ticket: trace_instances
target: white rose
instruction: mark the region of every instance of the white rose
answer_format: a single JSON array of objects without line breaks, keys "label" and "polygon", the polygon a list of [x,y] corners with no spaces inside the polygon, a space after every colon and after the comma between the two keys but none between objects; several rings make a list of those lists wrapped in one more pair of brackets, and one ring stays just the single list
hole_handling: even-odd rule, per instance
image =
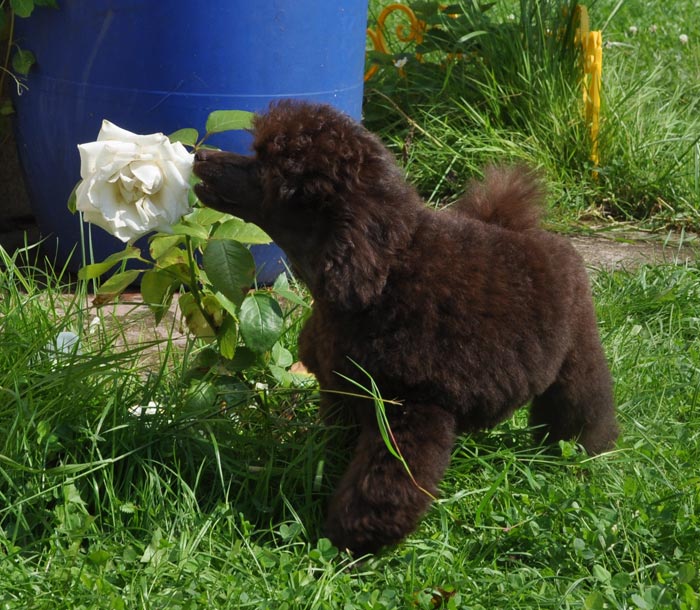
[{"label": "white rose", "polygon": [[97,141],[79,145],[82,181],[76,191],[76,209],[81,211],[85,220],[101,227],[124,242],[130,242],[151,231],[171,232],[170,227],[191,209],[188,201],[189,181],[192,170],[194,155],[189,153],[180,142],[172,143],[164,134],[137,135],[104,120]]}]

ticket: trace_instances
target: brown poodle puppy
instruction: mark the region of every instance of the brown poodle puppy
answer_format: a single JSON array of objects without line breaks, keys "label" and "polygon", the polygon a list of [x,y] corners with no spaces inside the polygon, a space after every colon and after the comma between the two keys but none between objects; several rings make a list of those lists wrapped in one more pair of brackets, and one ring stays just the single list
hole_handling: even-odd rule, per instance
[{"label": "brown poodle puppy", "polygon": [[[601,347],[587,275],[581,260],[567,240],[538,228],[543,197],[537,181],[523,169],[487,169],[484,181],[471,186],[462,200],[449,211],[428,210],[380,140],[351,118],[326,105],[282,101],[254,120],[254,157],[201,150],[196,155],[195,172],[202,180],[195,190],[204,204],[258,224],[282,247],[299,277],[307,284],[314,298],[313,311],[300,336],[300,357],[326,391],[322,408],[325,418],[339,410],[360,425],[355,453],[330,503],[325,532],[338,547],[362,554],[399,541],[416,527],[444,475],[457,433],[492,427],[532,400],[530,419],[539,440],[577,439],[591,455],[611,448],[618,434],[609,369]],[[341,396],[334,391],[358,393],[342,376],[368,384],[358,365],[371,374],[385,398],[400,402],[385,406],[393,435],[416,480],[411,480],[401,463],[389,453],[380,435],[372,400]]]}]

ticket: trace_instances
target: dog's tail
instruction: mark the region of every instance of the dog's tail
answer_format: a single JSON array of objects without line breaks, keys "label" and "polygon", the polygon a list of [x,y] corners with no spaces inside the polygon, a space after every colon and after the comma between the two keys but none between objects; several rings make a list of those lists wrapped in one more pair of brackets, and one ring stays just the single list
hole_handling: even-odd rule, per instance
[{"label": "dog's tail", "polygon": [[500,168],[491,165],[485,169],[483,180],[470,183],[463,197],[455,203],[452,209],[457,213],[492,224],[496,224],[513,231],[523,231],[538,227],[544,210],[545,194],[543,184],[534,171],[522,166],[517,166],[510,168]]}]

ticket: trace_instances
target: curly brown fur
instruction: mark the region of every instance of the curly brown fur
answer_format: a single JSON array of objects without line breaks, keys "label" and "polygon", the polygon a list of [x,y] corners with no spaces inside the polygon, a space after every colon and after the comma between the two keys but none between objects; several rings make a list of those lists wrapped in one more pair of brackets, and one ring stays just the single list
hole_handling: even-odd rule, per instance
[{"label": "curly brown fur", "polygon": [[[528,170],[487,168],[485,181],[471,185],[463,199],[450,211],[428,211],[379,139],[353,120],[328,106],[284,101],[255,119],[253,157],[210,151],[198,151],[194,170],[203,182],[195,188],[203,203],[261,225],[286,252],[295,272],[308,284],[314,298],[313,312],[300,336],[300,358],[317,377],[323,390],[356,391],[342,376],[363,381],[355,363],[371,373],[384,397],[399,400],[400,406],[386,405],[392,432],[420,487],[435,495],[457,433],[491,427],[511,415],[516,408],[532,400],[531,419],[538,440],[578,439],[590,454],[611,449],[618,434],[613,404],[611,379],[599,338],[586,271],[569,241],[538,228],[543,199],[540,185]],[[430,496],[417,487],[380,439],[372,401],[326,392],[321,406],[324,417],[348,413],[360,426],[354,456],[331,501],[325,531],[338,546],[360,553],[373,552],[410,534],[430,504]]]}]

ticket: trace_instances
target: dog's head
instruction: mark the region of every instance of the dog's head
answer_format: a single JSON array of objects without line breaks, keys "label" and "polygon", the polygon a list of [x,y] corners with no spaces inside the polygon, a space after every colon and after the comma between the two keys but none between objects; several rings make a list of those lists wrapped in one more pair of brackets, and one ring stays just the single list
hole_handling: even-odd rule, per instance
[{"label": "dog's head", "polygon": [[408,225],[415,212],[414,192],[405,182],[391,155],[377,138],[349,117],[327,105],[283,101],[272,106],[267,114],[256,116],[253,126],[255,155],[250,157],[226,152],[201,150],[196,153],[194,172],[203,181],[194,188],[203,204],[255,223],[265,230],[287,254],[295,270],[307,284],[316,298],[332,302],[344,308],[366,307],[383,289],[393,253],[408,240]]}]

